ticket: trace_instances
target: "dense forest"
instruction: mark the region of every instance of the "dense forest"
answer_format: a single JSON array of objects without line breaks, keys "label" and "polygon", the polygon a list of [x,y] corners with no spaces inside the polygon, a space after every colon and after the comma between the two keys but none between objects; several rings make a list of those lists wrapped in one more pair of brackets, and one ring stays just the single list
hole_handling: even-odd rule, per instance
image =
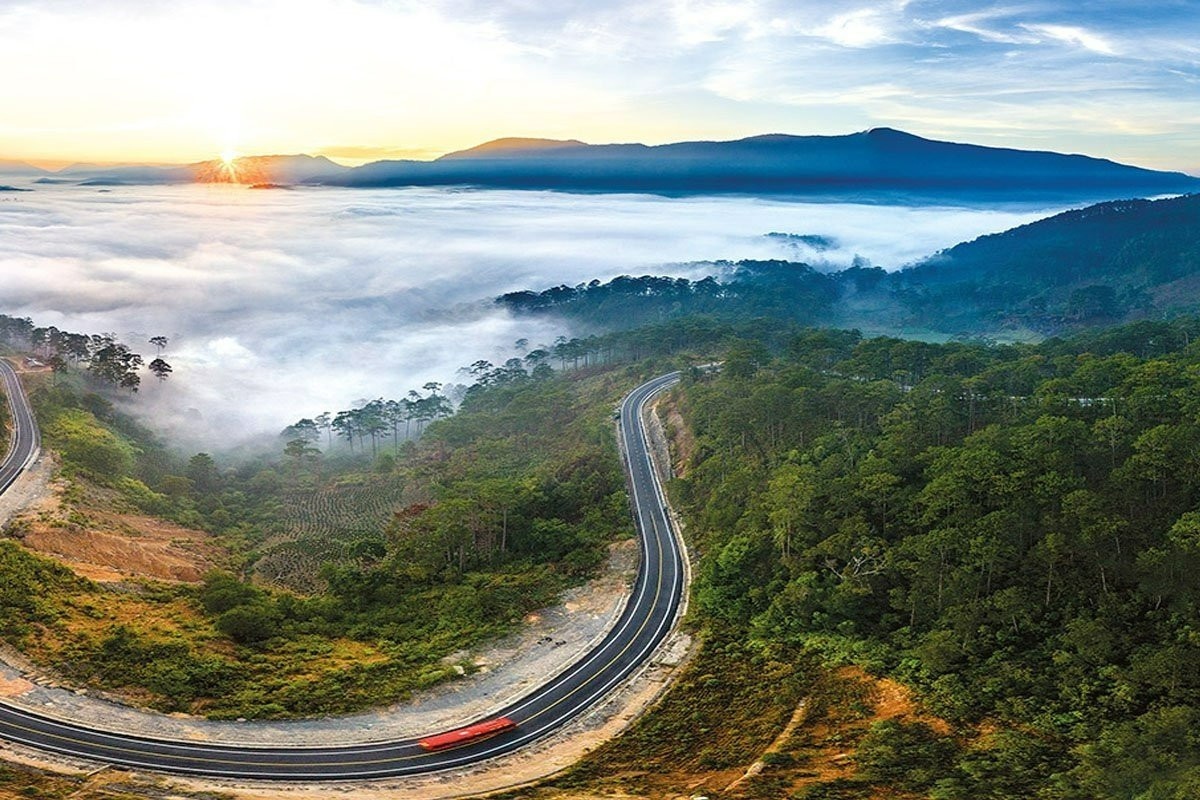
[{"label": "dense forest", "polygon": [[701,614],[713,630],[732,630],[768,652],[802,647],[833,663],[854,663],[917,687],[928,706],[955,725],[955,735],[938,734],[924,724],[883,723],[860,743],[858,778],[809,788],[809,797],[858,797],[879,784],[938,798],[1193,798],[1200,783],[1200,586],[1196,580],[1200,543],[1200,379],[1200,320],[1142,324],[1037,345],[929,344],[825,330],[799,331],[783,349],[749,339],[730,347],[720,376],[693,375],[675,396],[696,437],[688,472],[671,485],[702,558],[695,594]]},{"label": "dense forest", "polygon": [[[203,456],[179,460],[98,397],[49,380],[33,394],[50,443],[63,454],[64,473],[117,488],[127,502],[246,543],[245,559],[194,588],[155,589],[135,600],[188,608],[187,625],[209,631],[201,640],[140,629],[133,621],[73,637],[70,621],[81,612],[105,618],[104,589],[10,545],[1,551],[0,625],[7,640],[34,649],[53,641],[71,679],[104,687],[138,687],[155,704],[225,716],[330,713],[382,702],[446,676],[436,659],[465,642],[495,634],[590,570],[630,524],[607,417],[618,396],[643,375],[717,355],[725,362],[717,376],[685,369],[685,382],[670,399],[695,435],[683,474],[670,484],[700,558],[691,626],[705,644],[694,669],[628,741],[660,751],[654,732],[711,718],[711,733],[662,751],[663,768],[700,748],[703,764],[748,756],[753,741],[722,733],[731,721],[766,738],[825,664],[854,664],[917,688],[924,703],[953,726],[949,733],[922,723],[887,721],[843,742],[857,765],[852,777],[806,783],[802,797],[867,797],[880,786],[936,798],[1190,798],[1200,771],[1196,630],[1197,429],[1200,320],[1146,322],[1033,345],[935,344],[802,328],[781,321],[691,319],[574,341],[560,344],[555,370],[509,366],[485,368],[455,415],[430,422],[421,439],[371,459],[358,447],[359,463],[418,479],[429,492],[348,561],[330,562],[319,591],[300,595],[247,579],[254,549],[287,482],[308,480],[288,459],[225,469]],[[297,652],[332,647],[357,662],[317,677],[297,670]],[[596,763],[619,762],[620,742],[564,781],[599,780]],[[804,753],[781,750],[767,775],[804,769]],[[756,674],[777,674],[779,698],[764,697]],[[721,702],[741,703],[758,721],[719,708]]]},{"label": "dense forest", "polygon": [[708,267],[714,276],[697,281],[653,276],[632,277],[502,295],[495,302],[519,314],[553,314],[598,331],[703,313],[733,320],[751,315],[770,316],[806,324],[856,327],[878,333],[920,332],[956,336],[986,335],[1010,339],[1033,338],[1140,319],[1161,319],[1198,311],[1195,288],[1200,272],[1200,194],[1170,199],[1115,201],[1065,213],[958,246],[895,272],[860,264],[838,272],[821,272],[806,264],[787,261],[712,262]]},{"label": "dense forest", "polygon": [[840,294],[840,280],[800,263],[781,261],[744,261],[736,263],[716,262],[711,267],[717,275],[694,281],[684,278],[645,276],[636,278],[623,275],[605,283],[596,280],[575,287],[559,286],[539,292],[523,291],[501,295],[496,302],[517,314],[557,314],[573,322],[594,328],[610,329],[616,324],[626,327],[703,314],[732,319],[760,316],[771,316],[813,323],[829,319]]}]

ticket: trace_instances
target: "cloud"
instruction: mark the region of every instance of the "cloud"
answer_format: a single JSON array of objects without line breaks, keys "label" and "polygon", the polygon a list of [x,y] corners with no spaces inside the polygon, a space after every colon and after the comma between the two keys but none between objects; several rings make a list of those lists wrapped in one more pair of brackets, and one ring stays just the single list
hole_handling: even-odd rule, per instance
[{"label": "cloud", "polygon": [[1038,41],[1037,37],[1026,31],[1005,30],[995,23],[1011,15],[1012,9],[995,8],[984,11],[948,16],[932,21],[929,25],[970,34],[987,42],[1009,44],[1030,44]]},{"label": "cloud", "polygon": [[698,1],[676,0],[670,6],[675,35],[681,43],[688,46],[721,41],[734,31],[743,29],[761,16],[761,9],[753,2],[731,2],[727,0],[702,0]]},{"label": "cloud", "polygon": [[[602,142],[729,138],[770,131],[835,133],[911,120],[918,132],[963,138],[994,125],[1009,145],[1080,149],[1115,158],[1181,166],[1200,159],[1200,144],[1174,135],[1175,126],[1197,124],[1195,81],[1200,72],[1200,17],[1192,0],[1169,2],[1030,0],[578,0],[432,0],[422,3],[381,0],[201,0],[187,5],[144,0],[0,2],[1,69],[22,79],[0,83],[0,153],[49,161],[74,156],[95,160],[199,160],[230,146],[240,152],[325,151],[350,160],[428,156],[502,136],[528,135]],[[1100,117],[1102,134],[1079,129],[1079,121]],[[1165,130],[1174,138],[1146,139],[1134,131]]]},{"label": "cloud", "polygon": [[825,24],[815,29],[812,34],[827,39],[843,47],[860,48],[895,42],[896,40],[888,21],[886,12],[876,8],[863,8],[834,16]]},{"label": "cloud", "polygon": [[1116,49],[1104,36],[1078,26],[1055,24],[1023,24],[1022,27],[1030,31],[1050,38],[1057,41],[1078,46],[1095,53],[1111,56],[1118,54]]},{"label": "cloud", "polygon": [[819,204],[738,198],[681,198],[434,189],[269,191],[199,186],[120,188],[108,194],[73,186],[41,186],[16,201],[0,203],[0,273],[6,277],[2,313],[29,315],[40,323],[89,332],[112,331],[148,351],[147,338],[162,334],[173,339],[166,355],[177,371],[166,384],[149,381],[132,408],[208,447],[231,445],[248,433],[276,430],[299,416],[344,408],[362,397],[397,396],[430,380],[454,380],[458,367],[480,358],[506,359],[516,338],[547,343],[563,331],[551,322],[510,318],[487,301],[501,292],[631,274],[702,274],[694,262],[721,259],[790,257],[795,254],[762,234],[774,231],[833,236],[844,248],[823,255],[836,265],[847,265],[857,253],[882,266],[898,266],[949,244],[1036,218],[1038,209],[984,210]]},{"label": "cloud", "polygon": [[[1200,148],[1193,134],[1200,121],[1200,95],[1194,90],[1200,71],[1195,41],[1200,35],[1200,17],[1184,18],[1169,12],[1151,13],[1122,2],[1105,3],[1102,10],[1042,2],[989,5],[921,0],[899,7],[884,4],[869,7],[872,14],[883,15],[879,30],[844,42],[878,40],[879,46],[850,47],[804,33],[813,29],[800,25],[753,39],[727,39],[699,79],[701,88],[724,100],[735,114],[754,108],[761,116],[792,114],[800,131],[832,134],[888,124],[931,137],[998,145],[1084,153],[1157,168],[1177,169],[1195,163]],[[861,6],[836,5],[815,28],[836,20],[857,20]]]}]

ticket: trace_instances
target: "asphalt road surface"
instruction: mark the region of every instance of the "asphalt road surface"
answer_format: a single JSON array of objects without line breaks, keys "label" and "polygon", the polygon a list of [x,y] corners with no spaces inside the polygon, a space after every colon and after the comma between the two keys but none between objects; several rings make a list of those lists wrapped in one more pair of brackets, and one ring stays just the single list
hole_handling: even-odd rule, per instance
[{"label": "asphalt road surface", "polygon": [[[0,739],[99,763],[155,771],[256,780],[349,780],[393,777],[459,768],[516,750],[544,737],[594,706],[647,660],[675,623],[685,586],[680,545],[668,517],[662,489],[651,463],[642,410],[653,396],[678,381],[678,373],[670,373],[638,386],[622,401],[619,426],[641,546],[640,567],[631,598],[614,627],[600,643],[571,666],[522,699],[492,716],[508,716],[518,727],[488,739],[437,752],[422,751],[416,739],[341,746],[254,747],[145,738],[93,728],[84,723],[56,721],[0,702]],[[10,366],[4,363],[3,371],[16,422],[15,446],[0,471],[0,475],[16,475],[30,461],[39,440],[35,423]],[[463,719],[463,726],[482,720]]]},{"label": "asphalt road surface", "polygon": [[40,447],[40,436],[31,409],[14,370],[8,360],[0,359],[0,370],[9,402],[14,429],[8,453],[0,467],[0,493],[7,490],[24,469],[36,458]]}]

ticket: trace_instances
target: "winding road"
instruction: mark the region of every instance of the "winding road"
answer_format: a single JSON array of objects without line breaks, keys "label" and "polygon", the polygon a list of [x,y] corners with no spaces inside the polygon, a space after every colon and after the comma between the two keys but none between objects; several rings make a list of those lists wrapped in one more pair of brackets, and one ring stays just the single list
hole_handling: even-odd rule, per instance
[{"label": "winding road", "polygon": [[[0,701],[0,739],[98,763],[155,771],[238,779],[303,781],[371,779],[409,775],[460,768],[517,750],[552,733],[597,704],[648,660],[673,627],[679,612],[685,587],[685,575],[681,545],[666,511],[665,495],[652,465],[643,411],[650,399],[679,380],[676,372],[643,383],[626,396],[621,405],[619,430],[641,546],[640,566],[632,595],[615,625],[597,645],[569,667],[521,699],[487,718],[505,716],[517,722],[515,730],[448,750],[425,752],[414,739],[342,746],[292,747],[245,746],[153,739],[48,718]],[[38,434],[32,413],[10,363],[0,360],[15,425],[12,448],[0,469],[0,491],[5,490],[38,453]],[[463,719],[463,726],[480,720]]]},{"label": "winding road", "polygon": [[13,433],[8,452],[4,460],[0,465],[0,494],[8,489],[17,478],[36,458],[40,450],[40,435],[28,400],[24,393],[17,375],[12,366],[6,359],[0,359],[0,369],[9,403],[13,424]]}]

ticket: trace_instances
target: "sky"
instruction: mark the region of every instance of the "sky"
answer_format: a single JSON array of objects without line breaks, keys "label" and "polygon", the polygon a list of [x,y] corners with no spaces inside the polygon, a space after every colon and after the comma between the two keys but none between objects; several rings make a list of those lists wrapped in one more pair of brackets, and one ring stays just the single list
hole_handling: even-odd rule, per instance
[{"label": "sky", "polygon": [[418,2],[347,0],[248,0],[175,3],[158,0],[0,0],[0,156],[53,166],[71,162],[187,162],[225,154],[322,153],[351,164],[377,158],[426,158],[502,136],[577,138],[590,142],[724,139],[769,132],[836,134],[887,125],[935,138],[1098,155],[1147,166],[1200,172],[1200,0],[1007,2],[993,4],[952,0],[736,0],[422,0]]}]

